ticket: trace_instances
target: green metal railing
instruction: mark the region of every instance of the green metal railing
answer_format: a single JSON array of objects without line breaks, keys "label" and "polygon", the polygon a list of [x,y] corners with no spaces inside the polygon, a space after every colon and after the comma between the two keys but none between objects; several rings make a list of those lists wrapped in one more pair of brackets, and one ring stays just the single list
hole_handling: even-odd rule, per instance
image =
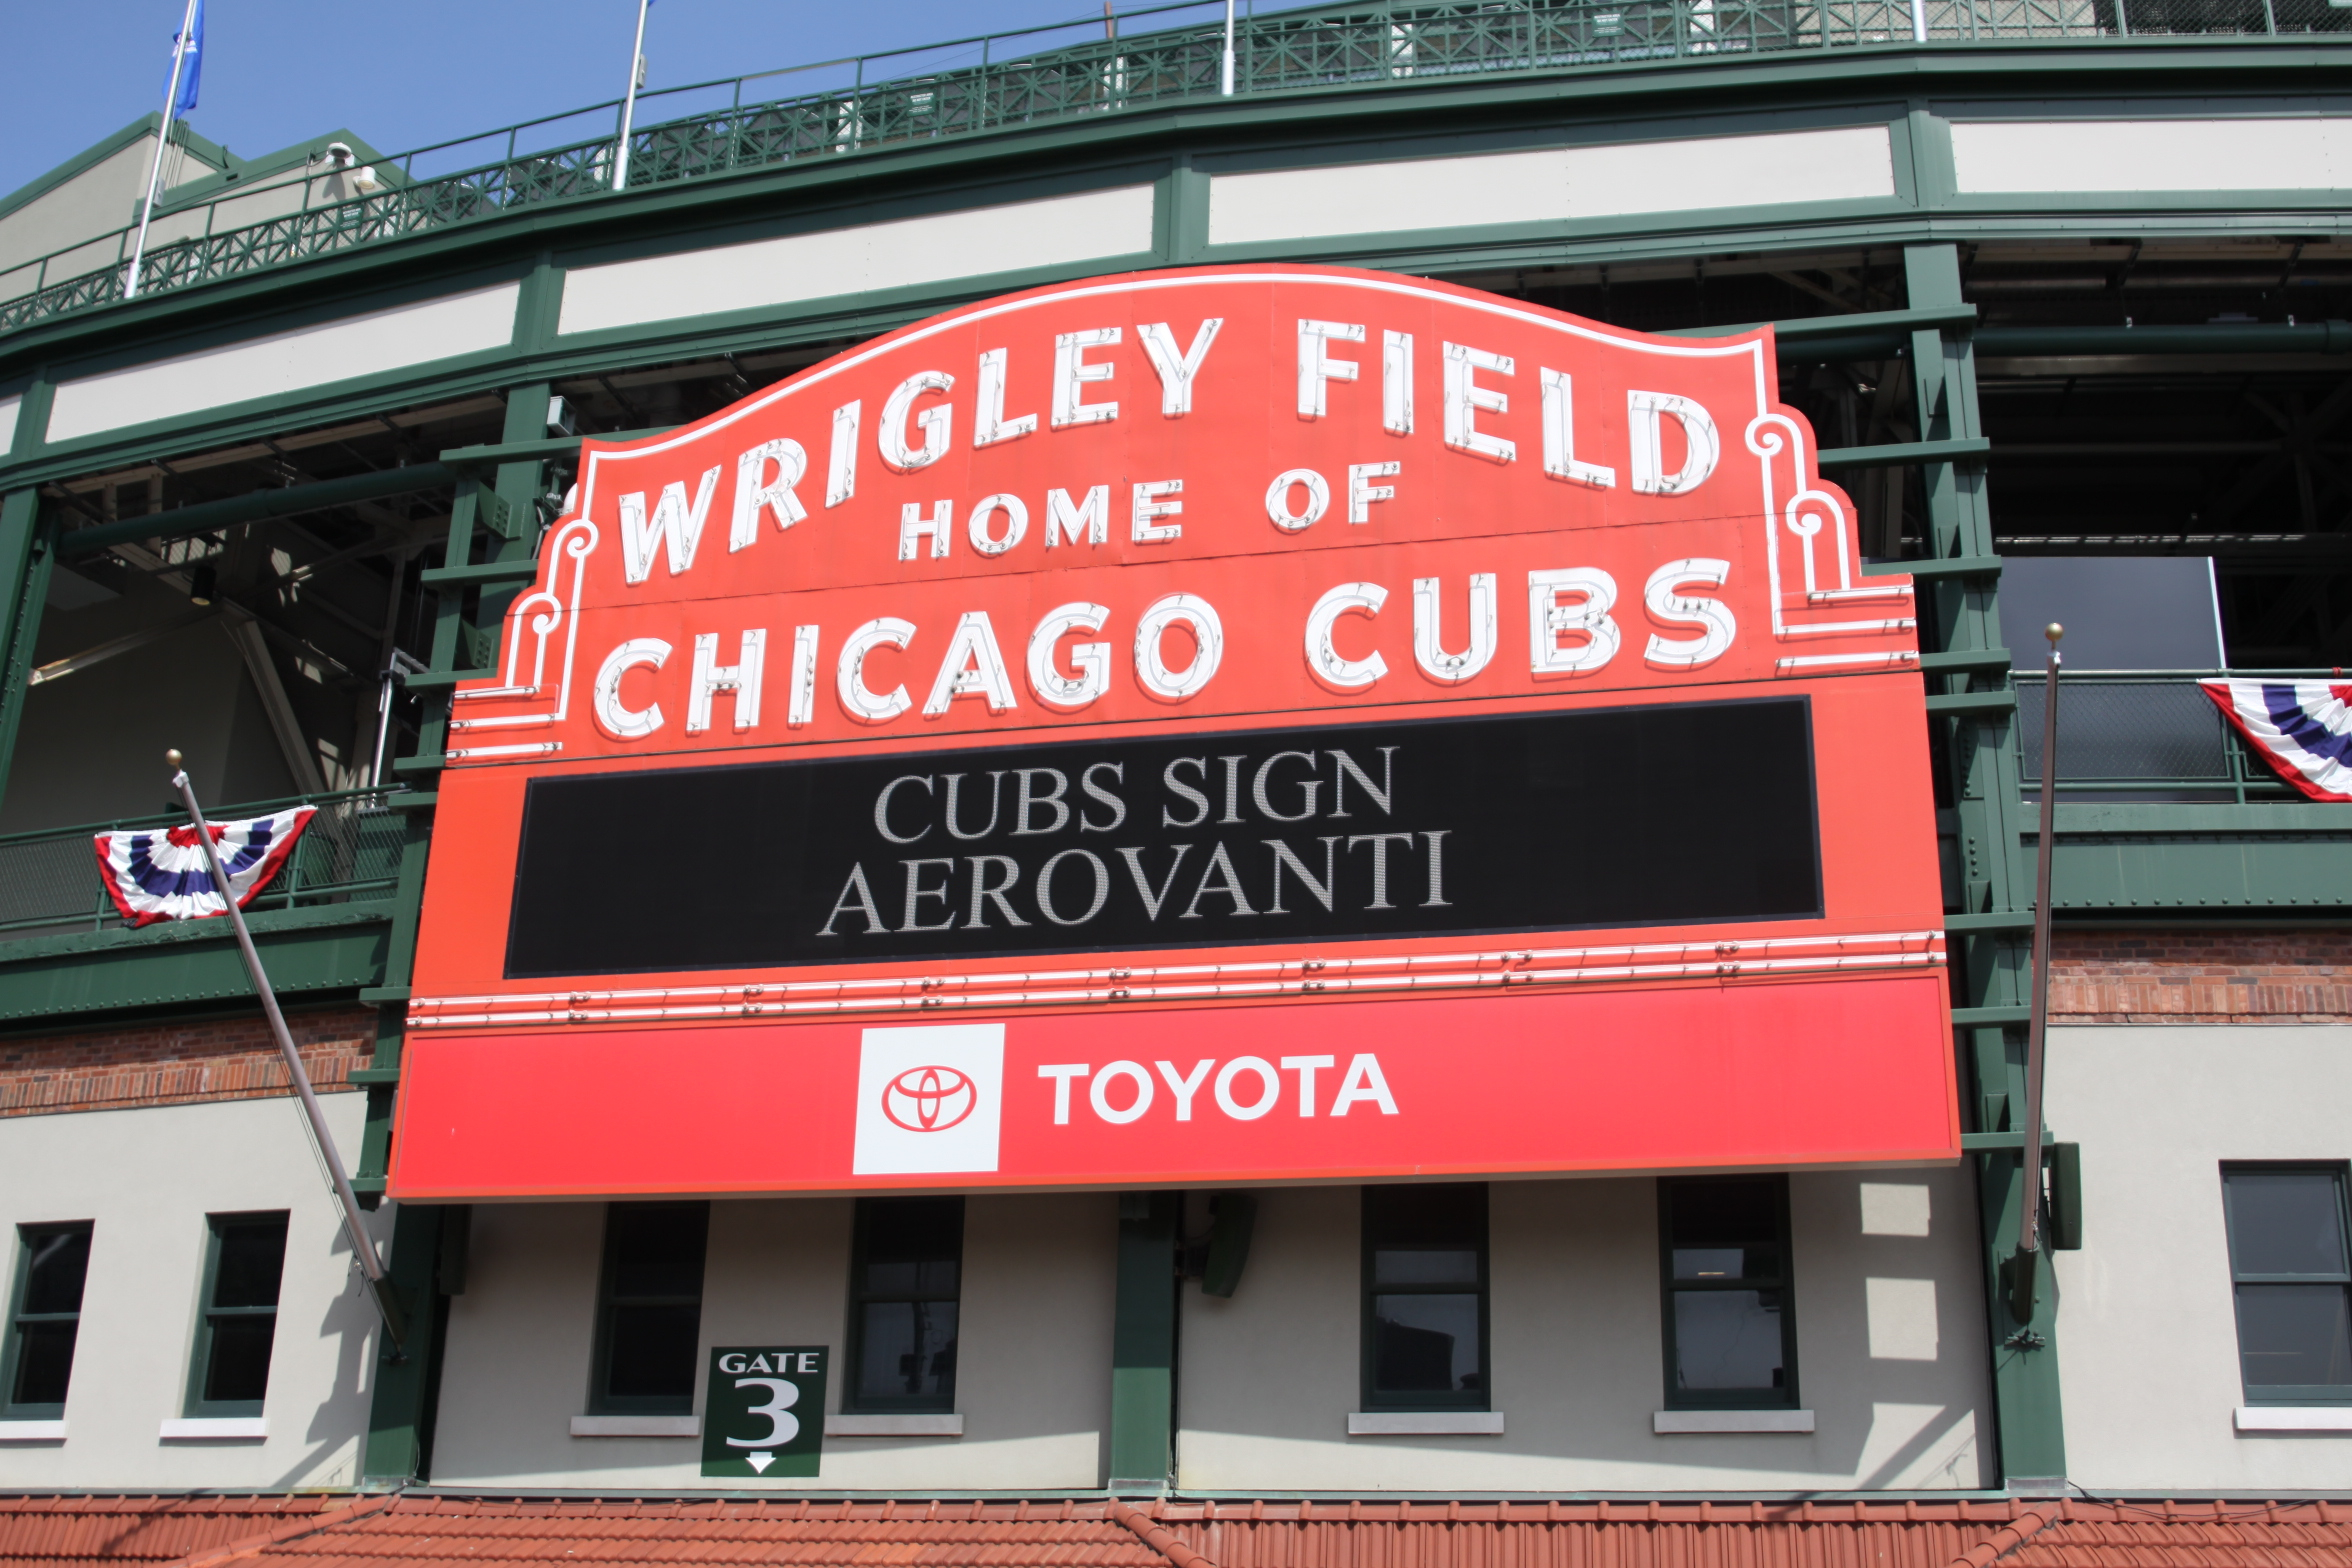
[{"label": "green metal railing", "polygon": [[[2242,739],[2196,682],[2223,675],[2276,680],[2327,681],[2335,678],[2325,671],[2225,671],[2067,672],[2060,679],[2057,789],[2062,797],[2111,796],[2118,800],[2175,800],[2211,803],[2296,802],[2306,799]],[[2020,670],[2012,678],[2018,701],[2021,776],[2026,794],[2039,798],[2044,691],[2041,674]]]},{"label": "green metal railing", "polygon": [[[1767,53],[1923,42],[1951,44],[2049,38],[2118,42],[2173,35],[2352,34],[2352,0],[1561,0],[1375,1],[1350,7],[1295,9],[1245,17],[1236,28],[1236,92],[1243,94],[1644,62],[1702,62]],[[1223,35],[1220,0],[1180,0],[1120,12],[1120,37],[1038,51],[1040,39],[1104,26],[1104,18],[987,35],[644,93],[628,149],[630,188],[1221,94]],[[607,194],[614,178],[619,100],[389,157],[360,169],[323,168],[160,211],[140,268],[139,294],[175,290],[539,205]],[[133,230],[125,227],[0,272],[0,333],[121,300]],[[779,78],[810,73],[839,80],[796,96],[761,98]],[[293,208],[246,222],[259,204]]]},{"label": "green metal railing", "polygon": [[[389,789],[329,793],[207,808],[213,822],[235,821],[306,803],[319,807],[285,868],[246,908],[250,911],[315,906],[390,895],[394,891],[404,830],[402,814],[388,807]],[[185,824],[184,816],[160,815],[0,837],[0,940],[119,928],[124,924],[101,878],[92,841],[96,833],[126,829],[162,830]]]}]

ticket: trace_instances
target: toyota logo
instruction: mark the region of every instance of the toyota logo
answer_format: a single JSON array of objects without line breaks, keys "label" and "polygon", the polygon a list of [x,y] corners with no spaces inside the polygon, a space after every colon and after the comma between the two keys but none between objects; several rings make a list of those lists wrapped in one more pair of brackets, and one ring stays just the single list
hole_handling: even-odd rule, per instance
[{"label": "toyota logo", "polygon": [[886,1082],[881,1097],[881,1111],[895,1126],[911,1132],[939,1132],[956,1126],[969,1116],[977,1103],[976,1085],[967,1074],[945,1066],[924,1066],[905,1070]]}]

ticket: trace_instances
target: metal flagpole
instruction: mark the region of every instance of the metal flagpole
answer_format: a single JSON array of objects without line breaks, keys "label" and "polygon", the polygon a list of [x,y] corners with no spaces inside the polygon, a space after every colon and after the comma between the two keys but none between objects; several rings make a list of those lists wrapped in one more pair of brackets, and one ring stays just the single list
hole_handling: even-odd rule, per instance
[{"label": "metal flagpole", "polygon": [[642,43],[649,0],[640,0],[635,39],[616,156],[612,189],[617,192],[627,189],[630,137],[632,132],[634,104],[643,71]]},{"label": "metal flagpole", "polygon": [[1224,39],[1222,61],[1222,96],[1233,96],[1235,89],[1236,64],[1235,45],[1235,0],[1225,0]]},{"label": "metal flagpole", "polygon": [[190,781],[180,751],[167,751],[166,762],[175,770],[171,783],[178,789],[208,863],[214,886],[223,899],[246,965],[303,1106],[317,1148],[327,1165],[352,1243],[384,1320],[396,1357],[404,1350],[406,1324],[388,1275],[367,1232],[349,1178],[325,1124],[323,1112],[266,975]]},{"label": "metal flagpole", "polygon": [[124,278],[123,296],[126,300],[136,297],[141,263],[159,185],[160,165],[174,120],[180,80],[190,42],[198,0],[187,0],[182,27],[175,48],[159,140],[152,163],[145,201],[142,207],[138,232]]},{"label": "metal flagpole", "polygon": [[[2041,808],[2032,945],[2033,972],[2026,1071],[2022,1161],[2025,1183],[2018,1249],[2027,1258],[2038,1250],[2041,1188],[2042,1094],[2052,916],[2052,869],[2055,832],[2055,778],[2058,720],[2061,624],[2052,622],[2044,632],[2051,646],[2046,667],[2042,749]],[[2025,1302],[2030,1317],[2030,1295]]]}]

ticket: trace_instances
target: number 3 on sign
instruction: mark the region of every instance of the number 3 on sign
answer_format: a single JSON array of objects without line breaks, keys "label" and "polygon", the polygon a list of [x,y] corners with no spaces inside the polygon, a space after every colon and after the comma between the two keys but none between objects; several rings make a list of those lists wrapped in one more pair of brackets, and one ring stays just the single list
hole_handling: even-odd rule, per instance
[{"label": "number 3 on sign", "polygon": [[771,1424],[771,1430],[764,1435],[752,1438],[728,1436],[724,1441],[733,1448],[771,1448],[791,1443],[800,1433],[800,1421],[790,1411],[801,1395],[796,1383],[782,1379],[752,1377],[735,1379],[736,1388],[766,1388],[771,1396],[767,1403],[745,1406],[740,1413],[746,1417],[765,1417]]},{"label": "number 3 on sign", "polygon": [[703,1477],[767,1481],[815,1478],[820,1470],[830,1357],[828,1346],[763,1346],[711,1348],[702,1426],[701,1473]]}]

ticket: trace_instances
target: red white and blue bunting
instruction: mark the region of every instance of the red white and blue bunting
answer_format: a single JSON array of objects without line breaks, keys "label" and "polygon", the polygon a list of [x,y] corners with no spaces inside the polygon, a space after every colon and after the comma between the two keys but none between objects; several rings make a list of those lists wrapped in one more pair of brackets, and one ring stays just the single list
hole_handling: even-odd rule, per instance
[{"label": "red white and blue bunting", "polygon": [[[215,883],[193,826],[183,825],[164,830],[117,831],[95,835],[96,859],[111,896],[124,918],[138,927],[163,920],[207,918],[226,914],[227,902]],[[210,823],[212,836],[239,908],[246,906],[282,869],[317,808],[304,805],[256,819]]]},{"label": "red white and blue bunting", "polygon": [[2214,678],[2199,683],[2246,740],[2285,780],[2314,800],[2352,803],[2352,698],[2352,684],[2311,681],[2272,681]]}]

